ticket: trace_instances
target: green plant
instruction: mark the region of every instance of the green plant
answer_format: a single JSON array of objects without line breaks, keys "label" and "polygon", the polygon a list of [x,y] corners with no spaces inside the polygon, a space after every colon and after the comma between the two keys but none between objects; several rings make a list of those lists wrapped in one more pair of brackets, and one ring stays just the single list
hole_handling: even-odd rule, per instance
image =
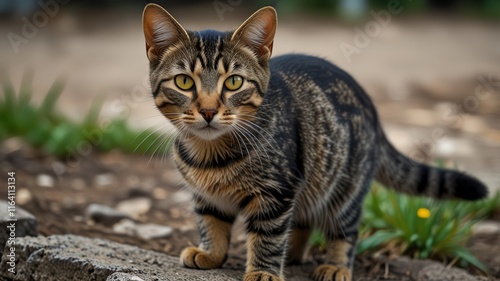
[{"label": "green plant", "polygon": [[140,133],[129,128],[125,120],[117,118],[106,124],[99,124],[99,114],[102,101],[95,101],[85,118],[82,122],[75,122],[60,114],[56,109],[56,103],[64,88],[64,80],[59,80],[54,83],[40,104],[36,106],[31,103],[31,83],[33,76],[33,72],[27,72],[22,81],[18,94],[9,80],[5,78],[2,82],[3,99],[0,99],[0,141],[12,136],[20,137],[33,146],[44,150],[50,154],[61,157],[67,156],[84,147],[93,147],[101,151],[108,151],[114,149],[119,149],[126,153],[136,152],[146,154],[154,154],[160,151],[165,153],[170,145],[169,137],[164,141],[159,134],[150,130],[146,130]]},{"label": "green plant", "polygon": [[311,234],[310,238],[309,239],[309,244],[313,247],[322,250],[326,249],[327,244],[325,236],[323,235],[321,231],[317,230],[314,230]]},{"label": "green plant", "polygon": [[397,255],[408,255],[412,257],[421,259],[430,258],[441,260],[447,260],[456,259],[462,267],[470,264],[486,272],[486,268],[465,246],[472,233],[473,225],[500,208],[500,193],[488,199],[476,202],[467,202],[450,200],[439,201],[428,198],[412,197],[396,193],[383,188],[375,183],[365,200],[361,228],[361,237],[358,247],[358,254],[371,250],[383,251]]}]

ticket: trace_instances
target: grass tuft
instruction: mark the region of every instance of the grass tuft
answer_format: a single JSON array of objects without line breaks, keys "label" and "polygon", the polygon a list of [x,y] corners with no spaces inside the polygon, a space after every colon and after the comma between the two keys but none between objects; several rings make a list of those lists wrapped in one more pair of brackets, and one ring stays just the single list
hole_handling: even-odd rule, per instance
[{"label": "grass tuft", "polygon": [[361,238],[357,248],[358,254],[369,251],[385,252],[389,255],[405,255],[418,259],[425,259],[430,258],[445,261],[457,260],[460,266],[472,265],[487,273],[487,267],[482,263],[466,248],[466,244],[472,234],[472,227],[479,221],[489,216],[500,209],[500,192],[490,198],[475,202],[469,202],[452,200],[440,201],[429,198],[413,197],[401,194],[386,189],[375,183],[364,202],[364,207],[361,225]]},{"label": "grass tuft", "polygon": [[0,99],[0,141],[16,136],[20,137],[33,146],[42,149],[48,153],[62,158],[77,153],[84,148],[92,147],[100,151],[107,151],[118,149],[126,153],[132,153],[153,154],[157,151],[168,151],[169,142],[157,141],[163,139],[157,133],[147,130],[140,133],[130,128],[124,119],[116,118],[105,124],[100,124],[99,115],[103,100],[98,100],[93,103],[88,113],[82,122],[74,122],[57,111],[56,104],[64,89],[65,83],[63,79],[57,80],[51,87],[40,105],[33,105],[31,101],[33,72],[29,71],[24,75],[18,94],[9,79],[2,80],[3,99]]}]

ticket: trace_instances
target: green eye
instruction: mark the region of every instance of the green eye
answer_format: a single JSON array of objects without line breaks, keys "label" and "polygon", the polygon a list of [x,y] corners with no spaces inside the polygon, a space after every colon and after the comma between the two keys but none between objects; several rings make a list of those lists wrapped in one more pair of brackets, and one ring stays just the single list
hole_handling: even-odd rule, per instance
[{"label": "green eye", "polygon": [[194,84],[194,82],[192,78],[186,75],[182,74],[175,76],[175,82],[176,86],[180,88],[182,90],[188,90],[192,88]]},{"label": "green eye", "polygon": [[225,80],[224,84],[226,88],[232,91],[238,90],[242,85],[243,83],[243,79],[241,76],[237,75],[233,75],[231,76]]}]

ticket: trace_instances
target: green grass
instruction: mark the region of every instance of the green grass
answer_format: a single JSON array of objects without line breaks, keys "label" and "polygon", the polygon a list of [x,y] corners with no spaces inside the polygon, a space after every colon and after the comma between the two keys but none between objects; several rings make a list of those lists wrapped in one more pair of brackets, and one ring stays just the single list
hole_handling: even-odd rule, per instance
[{"label": "green grass", "polygon": [[157,134],[149,130],[138,132],[130,128],[124,119],[115,118],[105,122],[100,122],[99,116],[101,101],[94,102],[84,120],[76,123],[58,112],[56,108],[57,101],[63,92],[64,86],[64,80],[59,80],[55,82],[39,105],[34,105],[31,100],[32,94],[31,84],[33,79],[33,73],[27,72],[23,79],[18,93],[8,79],[2,80],[2,98],[0,98],[0,141],[16,136],[21,138],[33,146],[43,150],[52,155],[63,157],[77,153],[90,147],[100,151],[109,151],[115,149],[128,153],[154,154],[160,151],[167,151],[170,144],[166,143],[162,144],[162,138]]},{"label": "green grass", "polygon": [[[425,259],[430,258],[445,261],[456,260],[460,266],[472,265],[483,271],[487,271],[485,265],[480,262],[465,246],[472,233],[472,227],[479,221],[489,216],[495,211],[500,209],[500,193],[482,201],[470,202],[451,200],[438,201],[430,198],[412,197],[394,192],[375,184],[365,200],[361,228],[361,237],[358,247],[358,254],[368,251],[379,251],[397,255],[405,255],[419,259]],[[429,210],[431,215],[427,218],[419,216],[418,213],[421,208]]]}]

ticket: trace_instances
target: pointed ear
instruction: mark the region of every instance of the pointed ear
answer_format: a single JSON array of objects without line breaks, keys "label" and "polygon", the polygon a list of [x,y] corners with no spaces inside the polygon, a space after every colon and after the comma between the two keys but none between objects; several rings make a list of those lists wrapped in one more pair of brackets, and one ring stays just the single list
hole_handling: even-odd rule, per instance
[{"label": "pointed ear", "polygon": [[164,9],[160,6],[155,4],[148,4],[145,8],[143,14],[143,29],[145,37],[147,56],[151,63],[155,63],[159,61],[163,52],[170,46],[182,40],[186,40],[189,41],[189,36],[184,28]]},{"label": "pointed ear", "polygon": [[231,40],[237,42],[241,42],[252,49],[259,59],[269,60],[272,52],[274,38],[277,25],[277,13],[273,7],[268,6],[260,9],[247,19],[233,34]]}]

